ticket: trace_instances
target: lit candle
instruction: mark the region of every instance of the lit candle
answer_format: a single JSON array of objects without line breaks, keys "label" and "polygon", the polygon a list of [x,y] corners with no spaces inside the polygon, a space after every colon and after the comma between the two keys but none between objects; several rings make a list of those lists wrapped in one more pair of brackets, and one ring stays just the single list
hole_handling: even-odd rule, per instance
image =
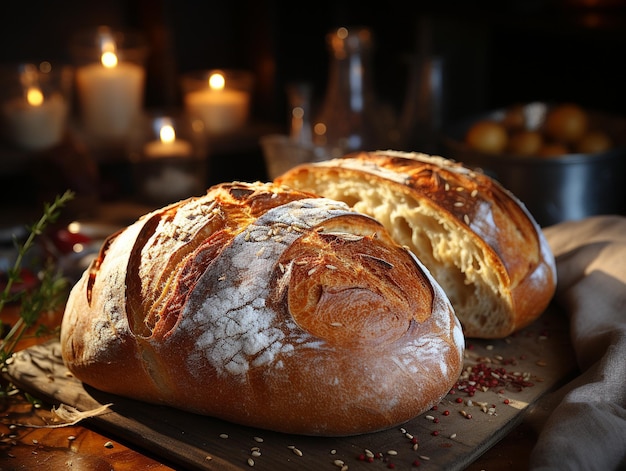
[{"label": "lit candle", "polygon": [[169,122],[165,121],[161,127],[158,140],[151,141],[145,144],[144,149],[144,153],[146,157],[154,158],[175,157],[189,157],[192,153],[192,146],[188,141],[177,139],[174,128]]},{"label": "lit candle", "polygon": [[41,150],[54,146],[62,140],[68,113],[68,106],[66,101],[60,93],[55,93],[47,97],[44,96],[40,88],[36,86],[29,86],[25,91],[25,96],[13,98],[2,106],[2,111],[9,136],[17,145],[26,150]]},{"label": "lit candle", "polygon": [[190,91],[185,96],[185,105],[190,115],[201,117],[208,133],[223,133],[232,131],[243,126],[248,119],[250,97],[248,92],[227,87],[224,76],[219,73],[214,73],[209,78],[206,88]]},{"label": "lit candle", "polygon": [[126,136],[131,126],[140,113],[143,101],[143,89],[145,78],[145,71],[142,66],[129,62],[118,62],[115,42],[110,34],[102,33],[100,62],[78,67],[76,71],[76,81],[85,127],[88,133],[95,136],[106,138],[122,138]]}]

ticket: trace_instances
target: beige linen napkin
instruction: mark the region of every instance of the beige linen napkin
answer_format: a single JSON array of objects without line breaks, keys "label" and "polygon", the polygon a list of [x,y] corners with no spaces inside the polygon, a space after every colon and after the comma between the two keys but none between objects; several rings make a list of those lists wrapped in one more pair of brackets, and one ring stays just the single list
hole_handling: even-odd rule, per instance
[{"label": "beige linen napkin", "polygon": [[530,458],[530,469],[535,470],[626,470],[626,218],[619,216],[596,216],[585,220],[565,222],[543,229],[555,255],[558,274],[558,283],[555,301],[564,307],[569,317],[572,343],[581,374],[555,394],[560,400],[544,424]]}]

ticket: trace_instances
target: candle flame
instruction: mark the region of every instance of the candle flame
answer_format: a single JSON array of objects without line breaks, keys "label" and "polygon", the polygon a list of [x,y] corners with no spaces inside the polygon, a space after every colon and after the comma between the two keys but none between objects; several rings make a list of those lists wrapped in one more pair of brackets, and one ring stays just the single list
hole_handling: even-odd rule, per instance
[{"label": "candle flame", "polygon": [[168,144],[174,142],[176,138],[175,131],[172,125],[166,124],[161,127],[160,132],[160,140],[164,143]]},{"label": "candle flame", "polygon": [[225,86],[225,79],[223,75],[219,73],[213,73],[209,78],[209,85],[211,89],[216,90],[222,90]]},{"label": "candle flame", "polygon": [[104,27],[100,29],[100,44],[102,53],[101,58],[101,62],[105,68],[112,68],[117,66],[118,60],[116,53],[116,44],[111,31],[108,28]]},{"label": "candle flame", "polygon": [[101,57],[101,61],[104,67],[109,68],[113,68],[117,66],[118,60],[118,59],[115,53],[111,52],[104,52]]},{"label": "candle flame", "polygon": [[29,87],[26,94],[26,98],[28,103],[32,106],[39,106],[43,104],[44,98],[43,94],[39,88],[35,87]]}]

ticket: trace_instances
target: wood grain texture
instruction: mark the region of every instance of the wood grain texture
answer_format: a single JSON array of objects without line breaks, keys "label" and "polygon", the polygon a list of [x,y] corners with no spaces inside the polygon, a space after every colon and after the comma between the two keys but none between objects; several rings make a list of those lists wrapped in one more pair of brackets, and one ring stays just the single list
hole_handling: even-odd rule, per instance
[{"label": "wood grain texture", "polygon": [[[313,470],[336,469],[335,460],[343,460],[351,470],[372,469],[371,464],[360,460],[369,450],[375,454],[374,461],[393,462],[397,468],[406,469],[416,460],[428,465],[429,470],[463,470],[507,434],[519,423],[531,406],[545,394],[561,384],[576,372],[566,316],[552,306],[536,322],[513,336],[501,340],[469,341],[464,365],[470,367],[479,362],[501,365],[508,370],[529,373],[533,386],[521,388],[501,388],[477,392],[472,398],[459,391],[445,397],[437,408],[413,419],[400,428],[371,434],[340,438],[330,438],[289,435],[250,428],[166,407],[156,406],[103,393],[83,384],[69,375],[61,360],[59,343],[55,340],[17,353],[7,373],[21,389],[54,404],[67,404],[82,410],[90,410],[110,403],[109,412],[86,420],[81,424],[95,427],[152,455],[186,469],[211,470],[239,470],[250,469],[249,459],[254,460],[254,469],[268,470],[283,469]],[[495,413],[485,413],[479,405],[495,406]],[[252,451],[256,446],[262,455],[253,457]],[[407,434],[417,438],[417,450]],[[471,419],[466,418],[461,412],[471,414]],[[460,396],[462,403],[455,402]]]}]

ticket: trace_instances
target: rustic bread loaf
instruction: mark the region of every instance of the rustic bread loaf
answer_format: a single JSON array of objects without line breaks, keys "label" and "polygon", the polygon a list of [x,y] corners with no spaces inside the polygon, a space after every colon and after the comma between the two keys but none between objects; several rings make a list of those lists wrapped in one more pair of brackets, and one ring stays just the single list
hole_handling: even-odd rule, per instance
[{"label": "rustic bread loaf", "polygon": [[449,297],[462,324],[466,337],[485,338],[502,338],[529,324],[543,312],[553,296],[556,286],[556,274],[554,258],[540,228],[522,203],[496,181],[484,174],[442,157],[392,151],[352,153],[340,159],[301,165],[276,178],[277,183],[345,202],[358,211],[378,219],[397,242],[410,248],[428,268]]},{"label": "rustic bread loaf", "polygon": [[270,184],[234,182],[211,187],[205,196],[186,200],[153,212],[111,237],[70,294],[61,329],[62,354],[67,367],[79,379],[97,389],[153,403],[163,404],[247,425],[284,432],[313,435],[352,435],[384,429],[404,422],[430,408],[446,395],[461,373],[464,342],[461,327],[443,290],[411,252],[396,244],[377,221],[332,200]]}]

